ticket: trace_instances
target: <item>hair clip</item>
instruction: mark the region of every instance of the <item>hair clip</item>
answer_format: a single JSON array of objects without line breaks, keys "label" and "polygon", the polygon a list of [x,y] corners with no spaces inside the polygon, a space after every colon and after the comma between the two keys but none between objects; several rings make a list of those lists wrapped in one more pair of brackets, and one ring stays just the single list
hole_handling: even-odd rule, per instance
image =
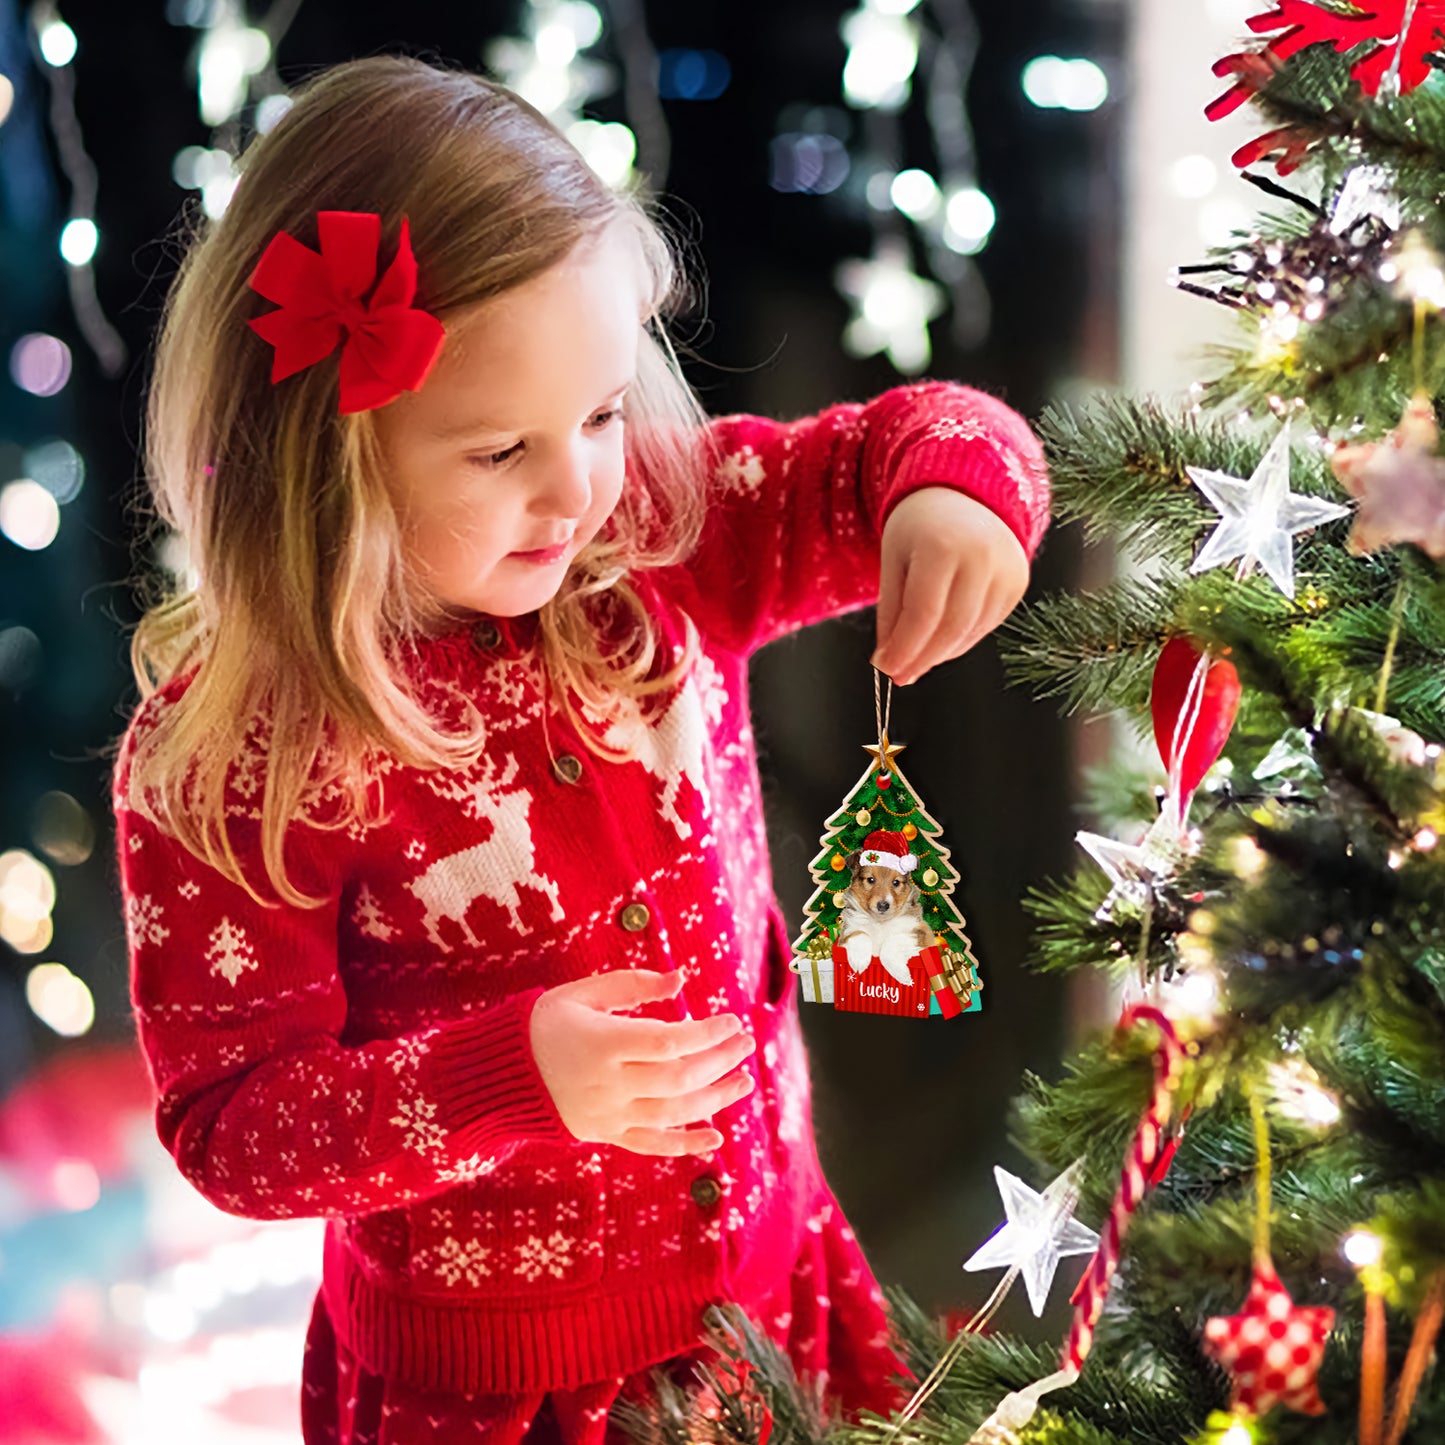
[{"label": "hair clip", "polygon": [[272,238],[247,284],[281,309],[248,321],[248,325],[275,348],[270,381],[275,384],[329,356],[345,333],[340,362],[339,413],[348,414],[387,405],[405,390],[418,391],[439,357],[446,331],[429,312],[412,307],[418,272],[410,241],[408,220],[403,216],[397,254],[367,301],[362,300],[375,281],[382,220],[377,213],[319,211],[319,255],[282,230]]}]

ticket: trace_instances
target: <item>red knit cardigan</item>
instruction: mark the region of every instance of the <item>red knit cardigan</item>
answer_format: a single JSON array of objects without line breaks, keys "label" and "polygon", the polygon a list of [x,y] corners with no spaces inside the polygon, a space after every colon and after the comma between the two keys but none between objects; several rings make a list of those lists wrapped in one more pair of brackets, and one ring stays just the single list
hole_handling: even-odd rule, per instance
[{"label": "red knit cardigan", "polygon": [[[786,424],[747,415],[712,422],[722,461],[702,540],[688,563],[637,578],[673,657],[695,624],[702,658],[658,719],[630,716],[598,730],[609,743],[636,746],[635,761],[608,763],[589,751],[545,696],[531,618],[478,620],[416,643],[406,666],[419,695],[450,725],[476,705],[493,728],[487,755],[470,770],[419,772],[390,758],[378,770],[387,816],[377,827],[321,830],[328,800],[317,795],[286,831],[288,874],[325,907],[261,906],[127,806],[133,741],[181,694],[191,674],[170,680],[135,711],[112,779],[118,861],[138,1036],[157,1092],[156,1130],[188,1182],[222,1210],[249,1218],[326,1217],[323,1294],[341,1339],[371,1369],[423,1388],[492,1393],[568,1387],[629,1372],[694,1347],[710,1301],[756,1305],[785,1284],[809,1228],[851,1232],[828,1198],[813,1139],[809,1084],[786,926],[772,889],[747,691],[748,657],[776,637],[877,601],[881,525],[902,496],[931,483],[955,487],[994,508],[1033,555],[1047,522],[1048,490],[1040,447],[1022,420],[1000,401],[958,384],[926,381]],[[542,990],[603,969],[687,967],[681,999],[641,1010],[655,1018],[737,1011],[757,1038],[754,1091],[713,1118],[725,1142],[711,1155],[667,1159],[577,1140],[562,1123],[530,1052],[529,1015]],[[247,876],[265,897],[258,839],[267,728],[257,719],[227,779],[228,830]]]}]

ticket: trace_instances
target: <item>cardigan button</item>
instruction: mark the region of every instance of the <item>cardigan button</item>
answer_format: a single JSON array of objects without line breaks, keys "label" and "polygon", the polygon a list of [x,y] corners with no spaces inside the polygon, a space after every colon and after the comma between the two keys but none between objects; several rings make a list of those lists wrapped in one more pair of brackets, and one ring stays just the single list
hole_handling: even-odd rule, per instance
[{"label": "cardigan button", "polygon": [[554,773],[560,781],[575,785],[580,779],[583,769],[581,761],[573,755],[565,754],[555,759],[553,766]]},{"label": "cardigan button", "polygon": [[701,1208],[710,1208],[717,1204],[722,1194],[720,1183],[711,1175],[702,1175],[693,1181],[690,1190],[694,1202]]},{"label": "cardigan button", "polygon": [[472,631],[472,640],[478,648],[491,650],[495,648],[501,643],[501,631],[491,620],[483,620],[475,625]]},{"label": "cardigan button", "polygon": [[619,921],[623,929],[632,932],[637,932],[647,927],[650,920],[650,912],[646,905],[639,903],[633,903],[626,906],[619,915]]}]

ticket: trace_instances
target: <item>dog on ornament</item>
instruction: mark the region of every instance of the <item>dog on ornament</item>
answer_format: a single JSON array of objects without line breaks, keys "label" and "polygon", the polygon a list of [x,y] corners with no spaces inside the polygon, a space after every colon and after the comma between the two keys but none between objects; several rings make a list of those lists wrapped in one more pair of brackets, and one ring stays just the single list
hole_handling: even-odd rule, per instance
[{"label": "dog on ornament", "polygon": [[838,939],[854,972],[861,974],[876,955],[885,971],[905,987],[914,983],[908,962],[933,941],[933,935],[923,919],[920,891],[910,876],[919,861],[901,832],[878,830],[868,835],[861,848],[848,856],[844,863],[851,875],[839,916]]}]

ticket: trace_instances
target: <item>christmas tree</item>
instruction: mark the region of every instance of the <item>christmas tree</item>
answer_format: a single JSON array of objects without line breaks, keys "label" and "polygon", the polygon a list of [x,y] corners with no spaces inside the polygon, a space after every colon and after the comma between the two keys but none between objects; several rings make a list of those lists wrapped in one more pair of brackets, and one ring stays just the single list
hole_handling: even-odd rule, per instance
[{"label": "christmas tree", "polygon": [[1010,629],[1014,676],[1072,711],[1152,719],[1162,765],[1115,765],[1095,781],[1101,833],[1083,834],[1079,869],[1031,897],[1039,969],[1105,969],[1124,996],[1120,1026],[1077,1052],[1055,1079],[1027,1078],[1014,1122],[1043,1192],[1007,1195],[1013,1239],[992,1253],[1049,1281],[1070,1224],[1099,1227],[1066,1343],[981,1333],[993,1301],[953,1330],[889,1291],[906,1355],[924,1389],[894,1421],[821,1422],[781,1360],[739,1319],[732,1326],[769,1411],[725,1410],[729,1433],[695,1417],[684,1438],[940,1441],[1066,1445],[1288,1442],[1430,1445],[1445,1441],[1445,1377],[1435,1360],[1445,1298],[1445,846],[1445,573],[1445,460],[1436,441],[1445,372],[1445,58],[1445,5],[1419,0],[1358,4],[1282,0],[1250,22],[1254,47],[1214,65],[1225,86],[1210,115],[1252,104],[1267,125],[1234,159],[1272,200],[1254,228],[1180,273],[1180,284],[1237,312],[1240,338],[1182,402],[1112,397],[1042,418],[1060,518],[1115,546],[1126,564],[1110,588],[1036,603]]},{"label": "christmas tree", "polygon": [[[981,983],[963,919],[950,896],[959,876],[949,863],[949,851],[939,840],[943,828],[927,813],[896,761],[904,745],[891,743],[883,732],[877,745],[864,745],[873,760],[825,827],[821,850],[808,866],[817,887],[804,907],[805,925],[792,947],[800,962],[830,960],[848,880],[848,861],[878,829],[902,834],[916,863],[909,875],[919,890],[923,919],[941,953],[944,975],[964,1011],[978,1011]],[[930,1013],[940,1013],[937,1000],[931,1001]]]}]

